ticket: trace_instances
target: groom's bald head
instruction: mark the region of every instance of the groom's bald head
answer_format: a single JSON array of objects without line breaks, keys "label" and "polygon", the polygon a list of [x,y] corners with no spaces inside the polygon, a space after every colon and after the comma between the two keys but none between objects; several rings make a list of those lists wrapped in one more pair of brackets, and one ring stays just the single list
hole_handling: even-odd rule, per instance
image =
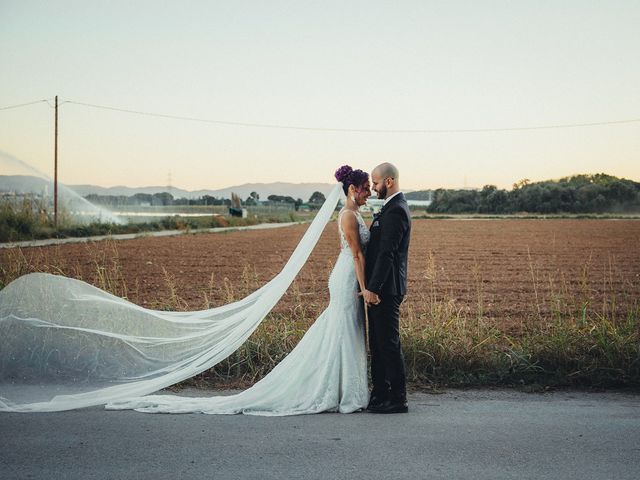
[{"label": "groom's bald head", "polygon": [[379,165],[373,169],[371,176],[372,189],[376,192],[379,199],[384,199],[399,191],[399,171],[393,164],[386,162]]},{"label": "groom's bald head", "polygon": [[383,178],[389,178],[393,179],[397,182],[399,179],[399,172],[397,168],[391,163],[386,162],[381,164],[374,168],[373,172],[377,173],[377,175]]}]

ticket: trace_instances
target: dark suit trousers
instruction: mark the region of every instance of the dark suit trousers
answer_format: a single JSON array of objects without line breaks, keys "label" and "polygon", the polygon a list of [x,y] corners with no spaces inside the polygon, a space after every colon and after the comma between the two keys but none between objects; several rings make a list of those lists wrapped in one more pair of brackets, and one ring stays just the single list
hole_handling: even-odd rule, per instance
[{"label": "dark suit trousers", "polygon": [[401,348],[399,330],[399,314],[403,296],[382,296],[380,305],[370,306],[368,311],[369,325],[369,345],[371,356],[371,371],[373,387],[372,394],[384,397],[390,397],[395,400],[404,400],[406,396],[406,384],[404,356]]}]

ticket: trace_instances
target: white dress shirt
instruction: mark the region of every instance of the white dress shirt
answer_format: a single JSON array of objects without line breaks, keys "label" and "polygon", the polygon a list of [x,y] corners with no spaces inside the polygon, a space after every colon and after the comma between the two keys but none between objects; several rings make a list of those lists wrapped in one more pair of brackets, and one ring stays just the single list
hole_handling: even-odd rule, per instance
[{"label": "white dress shirt", "polygon": [[402,192],[399,191],[388,197],[384,200],[383,206],[385,206],[390,200]]}]

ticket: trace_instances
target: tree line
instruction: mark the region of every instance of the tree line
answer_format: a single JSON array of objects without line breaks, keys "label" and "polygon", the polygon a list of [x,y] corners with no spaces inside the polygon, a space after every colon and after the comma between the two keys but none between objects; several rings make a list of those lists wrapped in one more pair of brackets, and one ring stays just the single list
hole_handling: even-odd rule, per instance
[{"label": "tree line", "polygon": [[[137,193],[129,196],[119,195],[109,195],[89,194],[84,197],[92,203],[100,205],[113,207],[130,205],[141,206],[139,205],[159,206],[176,205],[180,206],[189,205],[205,205],[232,206],[231,199],[225,198],[218,198],[213,196],[207,195],[197,198],[174,198],[172,194],[168,192],[161,192],[152,194],[142,193]],[[269,195],[266,202],[260,200],[260,195],[256,192],[251,192],[247,199],[242,201],[243,206],[252,206],[268,204],[291,204],[296,210],[305,202],[300,198],[295,199],[290,196]],[[312,208],[317,208],[325,202],[325,197],[321,192],[315,191],[308,200],[308,205]]]},{"label": "tree line", "polygon": [[[442,189],[410,192],[406,195],[408,199],[420,200],[431,199],[432,203],[427,208],[427,212],[448,214],[467,213],[502,214],[525,212],[547,214],[570,213],[604,213],[640,212],[640,183],[604,174],[587,175],[583,174],[563,178],[559,180],[549,180],[538,182],[530,182],[527,178],[514,184],[511,190],[500,189],[493,185],[486,185],[480,190],[458,189]],[[139,193],[129,196],[101,195],[94,194],[86,195],[86,199],[93,203],[112,207],[128,205],[150,205],[155,206],[178,205],[214,205],[231,206],[231,200],[207,195],[194,199],[184,198],[174,198],[168,191],[154,194]],[[290,196],[268,195],[267,201],[261,200],[259,194],[253,192],[242,202],[243,206],[270,205],[289,205],[297,210],[303,205],[312,209],[317,209],[324,203],[325,197],[321,192],[315,191],[306,203],[300,198],[294,198]]]},{"label": "tree line", "polygon": [[558,213],[640,212],[640,183],[604,174],[594,175],[576,175],[558,180],[550,180],[532,183],[527,178],[515,183],[510,191],[499,189],[494,185],[486,185],[480,190],[464,190],[438,189],[433,192],[432,201],[426,211],[433,213],[471,213],[504,214],[522,212],[549,214]]}]

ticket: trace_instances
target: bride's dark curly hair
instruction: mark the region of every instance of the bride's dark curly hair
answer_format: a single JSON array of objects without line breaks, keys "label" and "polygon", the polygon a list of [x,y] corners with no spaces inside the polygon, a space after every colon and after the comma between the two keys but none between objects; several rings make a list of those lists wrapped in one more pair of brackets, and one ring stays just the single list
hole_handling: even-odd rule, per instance
[{"label": "bride's dark curly hair", "polygon": [[348,189],[350,185],[354,185],[357,188],[361,187],[369,180],[369,174],[359,169],[353,170],[351,166],[345,165],[337,169],[335,173],[335,178],[340,182],[342,182],[344,194],[347,195]]}]

